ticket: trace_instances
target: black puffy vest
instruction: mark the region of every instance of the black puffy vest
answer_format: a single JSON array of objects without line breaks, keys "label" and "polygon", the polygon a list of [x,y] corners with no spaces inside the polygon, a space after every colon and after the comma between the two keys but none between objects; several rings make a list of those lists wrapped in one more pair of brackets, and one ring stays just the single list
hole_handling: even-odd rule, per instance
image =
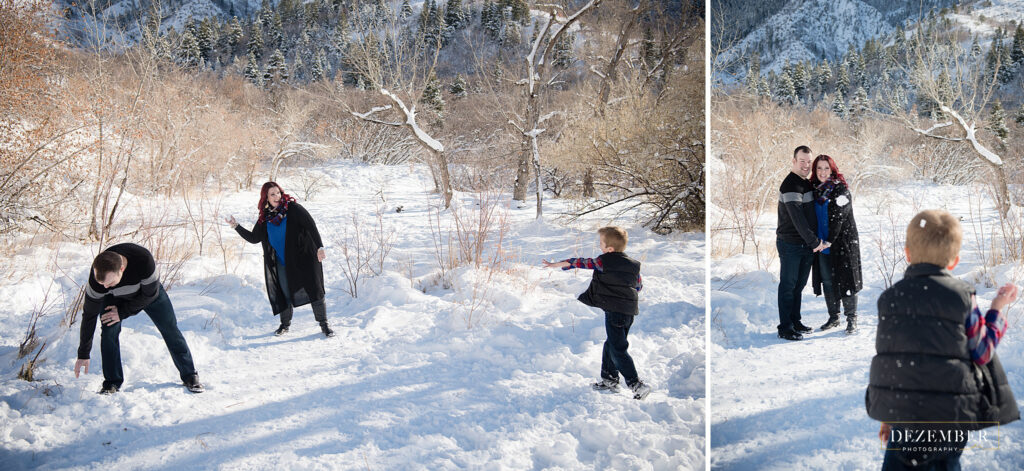
[{"label": "black puffy vest", "polygon": [[972,362],[968,348],[965,323],[972,306],[973,289],[939,266],[928,264],[914,264],[907,268],[904,278],[882,293],[878,300],[878,324],[876,340],[876,356],[872,359],[869,384],[865,398],[868,415],[874,419],[885,422],[929,421],[934,422],[958,422],[964,430],[977,430],[997,424],[1001,425],[1019,419],[1019,411],[998,356],[994,353],[990,362],[980,367]]},{"label": "black puffy vest", "polygon": [[640,262],[630,258],[622,252],[608,252],[597,257],[603,267],[603,271],[595,270],[591,283],[586,291],[578,296],[578,300],[589,306],[595,307],[606,311],[632,315],[638,315],[638,294],[636,290],[640,271]]}]

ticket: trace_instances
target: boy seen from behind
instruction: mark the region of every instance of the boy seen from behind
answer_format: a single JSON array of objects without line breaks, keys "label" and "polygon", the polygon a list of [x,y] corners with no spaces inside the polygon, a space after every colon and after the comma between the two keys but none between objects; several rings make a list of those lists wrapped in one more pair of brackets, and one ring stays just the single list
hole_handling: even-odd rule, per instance
[{"label": "boy seen from behind", "polygon": [[983,436],[978,430],[1019,420],[1019,411],[995,349],[1008,326],[1002,310],[1016,299],[1017,289],[1012,283],[1001,287],[987,312],[983,314],[977,305],[973,287],[951,275],[951,270],[958,264],[963,233],[958,222],[948,211],[928,210],[917,214],[907,227],[905,249],[908,265],[904,278],[883,292],[878,299],[878,324],[876,340],[876,356],[872,359],[866,405],[869,417],[883,422],[878,436],[886,448],[882,470],[959,469],[959,458],[969,438]]},{"label": "boy seen from behind", "polygon": [[617,392],[620,372],[634,394],[634,399],[644,399],[652,389],[639,379],[633,360],[627,351],[629,345],[627,339],[629,331],[638,312],[638,293],[642,288],[642,280],[640,276],[640,263],[624,254],[628,239],[626,231],[620,227],[609,226],[598,229],[601,254],[596,258],[573,258],[557,262],[543,261],[545,267],[567,269],[582,268],[594,270],[593,278],[587,290],[578,297],[581,303],[604,310],[607,339],[604,343],[601,370],[601,381],[592,385],[595,390]]}]

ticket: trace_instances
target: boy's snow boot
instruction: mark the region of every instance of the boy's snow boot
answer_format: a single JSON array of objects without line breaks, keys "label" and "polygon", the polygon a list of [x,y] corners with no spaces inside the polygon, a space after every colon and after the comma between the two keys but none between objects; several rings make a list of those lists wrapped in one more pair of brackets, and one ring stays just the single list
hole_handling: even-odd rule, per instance
[{"label": "boy's snow boot", "polygon": [[827,322],[820,327],[820,330],[823,331],[839,326],[840,323],[838,314],[830,314]]},{"label": "boy's snow boot", "polygon": [[199,382],[197,374],[194,374],[185,379],[184,384],[189,391],[193,393],[201,393],[205,390],[203,385]]},{"label": "boy's snow boot", "polygon": [[857,319],[855,315],[853,316],[847,316],[847,323],[846,334],[852,334],[856,333],[857,329]]},{"label": "boy's snow boot", "polygon": [[288,324],[281,324],[277,330],[276,330],[274,335],[276,336],[280,336],[288,332],[289,330],[290,325]]},{"label": "boy's snow boot", "polygon": [[630,387],[634,393],[634,399],[641,400],[647,397],[647,396],[651,391],[651,387],[642,382],[643,381],[639,381]]},{"label": "boy's snow boot", "polygon": [[618,392],[618,382],[606,379],[601,379],[600,381],[592,384],[592,388],[597,391]]},{"label": "boy's snow boot", "polygon": [[334,337],[335,336],[335,332],[328,326],[327,322],[321,322],[320,325],[322,331],[326,338]]}]

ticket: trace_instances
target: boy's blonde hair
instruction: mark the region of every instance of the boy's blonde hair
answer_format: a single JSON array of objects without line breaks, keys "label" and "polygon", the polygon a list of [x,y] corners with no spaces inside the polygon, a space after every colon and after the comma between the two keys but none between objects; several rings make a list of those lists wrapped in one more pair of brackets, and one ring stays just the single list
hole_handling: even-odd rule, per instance
[{"label": "boy's blonde hair", "polygon": [[928,263],[945,267],[951,264],[957,257],[961,247],[963,235],[961,227],[957,219],[948,212],[941,210],[925,210],[914,216],[908,226],[906,233],[906,248],[912,263]]},{"label": "boy's blonde hair", "polygon": [[627,246],[628,240],[628,234],[623,228],[616,226],[607,226],[599,229],[598,232],[605,245],[611,247],[618,252],[623,252]]}]

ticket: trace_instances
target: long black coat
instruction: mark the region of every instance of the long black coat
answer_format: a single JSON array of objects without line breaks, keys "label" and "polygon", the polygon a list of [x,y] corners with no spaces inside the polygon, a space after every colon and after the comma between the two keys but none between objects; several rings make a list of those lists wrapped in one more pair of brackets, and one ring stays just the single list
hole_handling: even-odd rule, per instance
[{"label": "long black coat", "polygon": [[[317,251],[323,244],[316,225],[309,213],[298,202],[290,202],[286,217],[287,223],[285,238],[285,261],[286,273],[291,296],[294,306],[298,307],[324,298],[324,281],[322,264],[317,259]],[[278,281],[277,258],[276,252],[269,243],[267,228],[268,222],[257,222],[251,231],[238,226],[234,229],[249,243],[261,243],[263,251],[266,286],[269,300],[275,315],[286,310],[289,306]]]},{"label": "long black coat", "polygon": [[[828,226],[829,230],[827,241],[831,243],[830,251],[828,255],[819,253],[815,256],[826,256],[830,257],[832,271],[832,281],[833,289],[837,299],[855,294],[863,288],[861,266],[861,259],[858,232],[854,218],[852,200],[852,195],[846,186],[838,181],[827,206],[828,212]],[[821,276],[817,262],[812,267],[812,284],[815,295],[822,295],[822,285]]]}]

